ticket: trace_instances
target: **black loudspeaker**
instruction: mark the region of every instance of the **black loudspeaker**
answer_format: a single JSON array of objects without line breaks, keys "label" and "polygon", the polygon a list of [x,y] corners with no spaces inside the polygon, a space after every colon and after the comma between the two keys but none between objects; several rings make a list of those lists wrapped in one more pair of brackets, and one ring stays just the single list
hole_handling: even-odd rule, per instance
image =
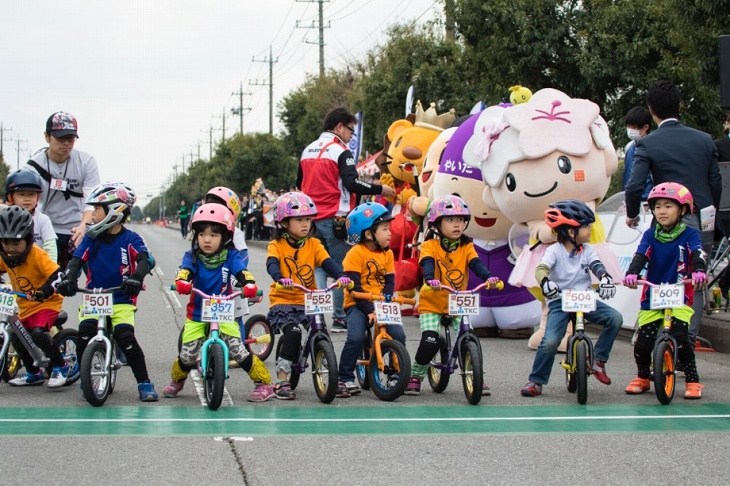
[{"label": "black loudspeaker", "polygon": [[719,51],[720,85],[721,107],[724,109],[730,109],[730,35],[721,35],[719,43]]}]

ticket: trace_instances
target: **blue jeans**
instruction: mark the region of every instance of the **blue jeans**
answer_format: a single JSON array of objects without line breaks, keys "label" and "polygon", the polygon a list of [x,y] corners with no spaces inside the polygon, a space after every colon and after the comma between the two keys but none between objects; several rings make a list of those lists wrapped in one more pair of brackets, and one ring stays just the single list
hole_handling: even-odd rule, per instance
[{"label": "blue jeans", "polygon": [[[355,376],[354,373],[359,356],[366,338],[366,332],[368,325],[368,320],[366,315],[355,306],[346,309],[348,322],[347,331],[347,338],[341,353],[339,364],[338,375],[339,381],[344,382],[354,381]],[[386,329],[389,335],[395,340],[400,342],[405,345],[406,339],[403,326],[395,325],[387,325]]]},{"label": "blue jeans", "polygon": [[[330,256],[334,260],[341,266],[346,254],[351,247],[346,241],[338,238],[334,234],[333,217],[328,219],[318,220],[316,222],[317,237],[322,241]],[[333,318],[345,319],[345,313],[343,308],[344,298],[343,289],[336,288],[332,290],[333,294],[333,303],[334,307]],[[317,267],[315,270],[316,283],[318,288],[325,288],[327,285],[327,275],[321,267]]]},{"label": "blue jeans", "polygon": [[[548,303],[549,312],[547,317],[545,333],[537,350],[529,380],[531,382],[543,385],[548,383],[550,374],[558,347],[564,336],[570,319],[570,314],[562,311],[562,303],[560,299]],[[595,311],[584,315],[586,320],[592,323],[602,325],[603,329],[594,347],[594,356],[596,361],[607,361],[614,342],[623,322],[622,315],[616,310],[601,301],[597,301],[597,307]]]}]

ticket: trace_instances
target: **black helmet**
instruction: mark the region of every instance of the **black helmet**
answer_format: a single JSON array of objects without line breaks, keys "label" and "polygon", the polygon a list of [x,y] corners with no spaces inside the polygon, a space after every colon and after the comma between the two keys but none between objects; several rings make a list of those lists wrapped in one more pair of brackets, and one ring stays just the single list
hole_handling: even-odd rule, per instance
[{"label": "black helmet", "polygon": [[34,238],[34,227],[33,216],[27,211],[19,206],[10,206],[0,210],[0,239],[22,239],[26,241],[27,247],[24,253],[20,255],[10,256],[5,253],[0,245],[0,256],[7,265],[12,268],[21,265],[25,260],[32,247]]},{"label": "black helmet", "polygon": [[23,190],[42,192],[41,179],[39,175],[33,171],[19,169],[9,174],[6,180],[5,191],[6,195],[14,191]]}]

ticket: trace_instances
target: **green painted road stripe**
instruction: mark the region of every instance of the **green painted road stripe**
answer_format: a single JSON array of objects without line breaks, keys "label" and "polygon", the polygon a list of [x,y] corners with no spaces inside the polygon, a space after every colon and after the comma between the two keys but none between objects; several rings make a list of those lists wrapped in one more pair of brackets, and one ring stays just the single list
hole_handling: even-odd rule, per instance
[{"label": "green painted road stripe", "polygon": [[471,434],[666,432],[730,431],[730,404],[712,404],[632,405],[508,406],[392,407],[327,407],[305,408],[275,407],[226,407],[214,412],[200,407],[162,407],[56,408],[0,408],[0,435],[9,436],[33,435],[42,436],[258,436],[316,434],[320,435]]}]

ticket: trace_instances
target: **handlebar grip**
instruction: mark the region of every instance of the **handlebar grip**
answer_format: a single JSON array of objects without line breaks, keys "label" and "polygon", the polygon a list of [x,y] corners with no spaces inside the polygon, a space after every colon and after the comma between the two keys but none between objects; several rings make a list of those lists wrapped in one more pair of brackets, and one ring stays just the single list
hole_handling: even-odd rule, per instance
[{"label": "handlebar grip", "polygon": [[504,283],[503,281],[499,281],[495,287],[498,290],[503,290],[504,288]]}]

